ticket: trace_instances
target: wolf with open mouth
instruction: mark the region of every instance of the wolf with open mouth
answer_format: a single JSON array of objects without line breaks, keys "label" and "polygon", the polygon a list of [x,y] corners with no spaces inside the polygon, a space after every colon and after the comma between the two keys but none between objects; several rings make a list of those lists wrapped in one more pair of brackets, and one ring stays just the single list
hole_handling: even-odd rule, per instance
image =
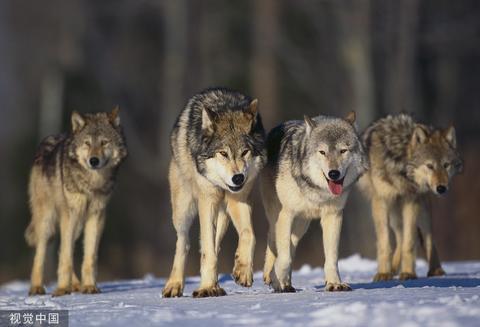
[{"label": "wolf with open mouth", "polygon": [[295,292],[291,282],[291,266],[298,242],[306,232],[311,220],[319,218],[322,226],[325,256],[325,278],[327,291],[339,291],[350,290],[349,286],[341,281],[337,268],[339,240],[342,222],[342,212],[352,186],[367,168],[367,160],[359,137],[354,125],[356,113],[352,112],[343,119],[324,116],[318,116],[314,118],[305,117],[303,121],[288,121],[274,128],[267,137],[267,150],[268,162],[261,174],[261,189],[263,201],[270,227],[269,231],[264,270],[264,281],[273,287],[276,292]]}]

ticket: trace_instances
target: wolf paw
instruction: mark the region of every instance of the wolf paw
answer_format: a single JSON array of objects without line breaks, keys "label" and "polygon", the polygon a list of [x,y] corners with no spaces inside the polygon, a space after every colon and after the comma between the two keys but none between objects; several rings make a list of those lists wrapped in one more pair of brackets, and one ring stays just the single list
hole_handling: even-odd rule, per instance
[{"label": "wolf paw", "polygon": [[57,297],[71,294],[71,288],[57,288],[52,294],[53,297]]},{"label": "wolf paw", "polygon": [[274,286],[274,292],[277,293],[295,293],[296,291],[296,289],[291,285],[284,285],[286,286],[275,288]]},{"label": "wolf paw", "polygon": [[232,276],[236,283],[244,287],[251,287],[253,283],[253,274],[252,267],[253,266],[241,263],[237,260],[236,259],[233,271]]},{"label": "wolf paw", "polygon": [[440,267],[437,268],[429,270],[427,275],[428,277],[439,276],[444,276],[446,274],[444,270]]},{"label": "wolf paw", "polygon": [[225,296],[226,294],[225,290],[217,285],[213,287],[204,288],[200,288],[196,290],[192,294],[194,298],[211,297]]},{"label": "wolf paw", "polygon": [[393,273],[378,273],[374,276],[373,280],[374,282],[387,281],[392,280],[393,278]]},{"label": "wolf paw", "polygon": [[81,293],[86,294],[96,294],[101,293],[100,289],[95,285],[86,285],[81,287]]},{"label": "wolf paw", "polygon": [[263,278],[263,280],[266,286],[267,284],[268,286],[272,284],[272,281],[270,277],[270,274],[264,273]]},{"label": "wolf paw", "polygon": [[73,283],[71,289],[72,292],[81,292],[82,288],[80,283]]},{"label": "wolf paw", "polygon": [[352,289],[348,284],[344,283],[335,283],[327,282],[325,286],[325,291],[330,292],[348,291],[352,291]]},{"label": "wolf paw", "polygon": [[270,278],[271,282],[270,285],[276,293],[291,293],[296,292],[296,289],[292,286],[291,285],[291,281],[287,279],[282,279],[281,283],[274,271],[273,269],[270,274]]},{"label": "wolf paw", "polygon": [[167,283],[162,292],[162,296],[165,298],[178,297],[182,297],[183,293],[183,287],[182,283],[178,282],[167,282]]},{"label": "wolf paw", "polygon": [[29,296],[40,295],[45,295],[46,293],[45,287],[41,286],[31,286],[29,290]]},{"label": "wolf paw", "polygon": [[401,274],[400,272],[399,279],[402,280],[410,280],[417,279],[417,275],[415,273],[403,272]]}]

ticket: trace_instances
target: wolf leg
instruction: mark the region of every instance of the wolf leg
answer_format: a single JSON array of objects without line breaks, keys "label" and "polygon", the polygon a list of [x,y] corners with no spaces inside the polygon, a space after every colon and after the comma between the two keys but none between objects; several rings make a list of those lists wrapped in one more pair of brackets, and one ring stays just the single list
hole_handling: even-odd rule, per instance
[{"label": "wolf leg", "polygon": [[398,274],[400,267],[401,262],[402,246],[403,241],[402,230],[403,229],[402,224],[402,217],[399,206],[394,206],[390,211],[389,221],[395,237],[395,249],[393,253],[392,264],[392,274],[394,275]]},{"label": "wolf leg", "polygon": [[182,186],[174,164],[172,164],[170,170],[170,182],[172,202],[172,219],[177,236],[175,255],[171,272],[168,280],[162,292],[163,297],[178,297],[182,296],[185,282],[185,269],[186,259],[190,248],[189,231],[192,224],[195,213],[194,201],[191,193]]},{"label": "wolf leg", "polygon": [[81,290],[81,282],[74,270],[74,268],[72,268],[72,288],[71,286],[72,292],[80,292]]},{"label": "wolf leg", "polygon": [[429,264],[429,270],[427,275],[428,277],[435,276],[440,276],[445,275],[445,271],[442,269],[440,260],[433,239],[432,231],[431,218],[428,208],[424,205],[418,218],[419,236],[423,242],[421,242],[423,247],[425,251],[426,258]]},{"label": "wolf leg", "polygon": [[269,225],[267,243],[263,273],[264,284],[271,285],[271,275],[276,258],[277,249],[276,248],[276,236],[275,231],[276,221],[279,215],[279,207],[271,203],[269,206],[265,199],[267,197],[263,197],[264,201],[265,212],[267,216]]},{"label": "wolf leg", "polygon": [[[80,292],[81,290],[81,282],[76,273],[75,272],[75,265],[73,262],[72,273],[72,292]],[[74,245],[79,238],[83,229],[83,224],[77,224],[74,234]]]},{"label": "wolf leg", "polygon": [[98,248],[105,220],[105,208],[102,208],[88,216],[85,224],[84,239],[84,256],[82,266],[82,281],[81,292],[85,294],[91,294],[100,293],[100,291],[96,285],[96,278],[97,260]]},{"label": "wolf leg", "polygon": [[324,270],[325,272],[325,291],[350,291],[351,289],[349,285],[341,282],[338,270],[338,253],[343,216],[341,212],[328,210],[328,211],[322,213],[321,222],[323,238],[325,258]]},{"label": "wolf leg", "polygon": [[275,231],[276,222],[278,218],[281,207],[274,185],[274,175],[269,168],[264,168],[260,177],[260,189],[263,205],[268,222],[269,227],[268,230],[267,242],[263,274],[263,280],[266,285],[271,285],[271,277],[273,268],[276,258],[277,251],[275,241],[276,238]]},{"label": "wolf leg", "polygon": [[275,242],[277,250],[277,257],[274,264],[274,268],[271,273],[270,277],[272,282],[272,286],[276,292],[295,292],[295,290],[292,286],[289,272],[291,269],[292,260],[291,255],[291,238],[293,221],[295,217],[293,213],[284,208],[280,211],[278,219],[275,225]]},{"label": "wolf leg", "polygon": [[427,244],[426,247],[426,251],[428,251],[429,251],[430,255],[428,256],[429,266],[429,270],[427,276],[429,277],[438,276],[442,276],[446,274],[444,270],[441,265],[441,262],[439,258],[437,250],[434,244],[432,239],[430,239],[430,245],[428,245],[428,250],[427,249]]},{"label": "wolf leg", "polygon": [[271,284],[271,278],[270,278],[276,258],[275,251],[276,253],[275,240],[275,236],[274,227],[270,226],[269,228],[268,235],[264,266],[263,273],[263,278],[264,282],[267,286]]},{"label": "wolf leg", "polygon": [[37,222],[34,226],[33,234],[35,232],[35,247],[36,247],[31,276],[31,286],[29,291],[29,295],[42,295],[46,293],[43,283],[44,266],[48,241],[54,229],[53,222],[53,213],[45,210],[41,212],[39,211],[33,213],[39,217],[33,217],[32,220]]},{"label": "wolf leg", "polygon": [[219,208],[219,211],[216,224],[215,243],[215,252],[218,256],[221,249],[221,243],[229,225],[229,218],[227,214],[226,213],[224,208]]},{"label": "wolf leg", "polygon": [[373,280],[378,281],[390,280],[393,278],[391,264],[391,247],[389,233],[389,214],[391,203],[387,200],[377,196],[372,196],[372,212],[375,228],[377,240],[377,254],[378,270]]},{"label": "wolf leg", "polygon": [[227,207],[230,216],[239,236],[237,249],[235,255],[235,262],[232,275],[236,283],[245,287],[251,287],[253,282],[253,259],[255,244],[255,237],[252,225],[251,214],[252,209],[250,204],[247,199],[238,199],[229,198]]},{"label": "wolf leg", "polygon": [[79,214],[78,210],[73,210],[65,209],[62,213],[60,221],[61,240],[60,245],[60,250],[58,268],[57,275],[58,273],[58,282],[57,289],[54,291],[53,296],[60,296],[72,293],[71,292],[72,281],[73,263],[74,237],[74,232],[79,219]]},{"label": "wolf leg", "polygon": [[29,295],[42,295],[46,293],[45,289],[43,285],[43,279],[45,256],[46,255],[47,239],[46,241],[43,236],[37,241],[36,249],[31,277],[31,286],[29,291]]},{"label": "wolf leg", "polygon": [[201,280],[200,287],[193,292],[193,297],[202,297],[221,296],[226,295],[225,291],[218,286],[217,257],[215,251],[215,240],[214,219],[217,218],[220,201],[217,194],[210,194],[201,194],[198,200],[198,204],[200,223],[201,262]]},{"label": "wolf leg", "polygon": [[[298,218],[295,218],[292,226],[291,247],[291,253],[292,263],[295,257],[297,247],[299,242],[307,231],[311,221],[310,219],[305,219],[301,217],[296,217]],[[291,279],[291,275],[292,271],[290,270],[289,274],[290,276],[290,281]]]},{"label": "wolf leg", "polygon": [[416,279],[417,277],[415,273],[416,246],[417,232],[417,220],[421,209],[417,200],[413,200],[407,199],[403,204],[402,214],[404,223],[403,230],[402,259],[401,266],[401,270],[399,278],[402,280],[412,279]]}]

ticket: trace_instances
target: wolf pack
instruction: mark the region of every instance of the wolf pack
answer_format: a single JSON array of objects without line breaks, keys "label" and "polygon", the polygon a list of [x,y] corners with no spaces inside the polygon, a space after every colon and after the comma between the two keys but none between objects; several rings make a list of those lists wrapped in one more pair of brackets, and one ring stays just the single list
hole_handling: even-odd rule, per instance
[{"label": "wolf pack", "polygon": [[[320,220],[323,235],[325,284],[325,291],[350,291],[351,287],[341,279],[338,267],[339,248],[344,208],[355,185],[363,192],[370,203],[376,235],[378,270],[372,281],[388,281],[397,275],[400,280],[417,279],[415,268],[417,245],[423,247],[429,265],[428,276],[445,275],[434,243],[429,205],[430,194],[443,195],[449,190],[452,177],[463,170],[463,162],[457,150],[456,134],[453,126],[444,129],[417,122],[408,114],[389,115],[374,122],[361,134],[357,128],[355,111],[341,118],[321,115],[283,122],[266,134],[259,110],[259,101],[239,92],[225,88],[209,88],[193,96],[180,113],[173,127],[170,138],[171,156],[168,173],[172,211],[172,220],[177,236],[173,266],[162,292],[164,298],[182,297],[185,284],[185,268],[190,246],[189,231],[195,218],[200,217],[200,283],[192,297],[210,297],[227,295],[219,283],[217,265],[222,240],[231,221],[239,236],[232,275],[236,283],[245,287],[252,286],[255,236],[252,220],[252,191],[257,179],[269,228],[264,263],[263,280],[276,292],[296,292],[292,278],[292,265],[298,245],[313,220]],[[115,108],[110,112],[71,114],[71,130],[66,133],[45,138],[38,147],[29,179],[29,200],[31,211],[31,221],[25,232],[26,243],[35,248],[29,295],[45,295],[44,270],[48,243],[58,228],[60,236],[57,286],[52,295],[60,296],[76,292],[92,294],[101,292],[96,283],[97,253],[106,217],[106,208],[112,193],[119,167],[127,156],[126,142],[120,121],[119,109]],[[83,232],[83,259],[80,278],[74,273],[74,244]]]}]

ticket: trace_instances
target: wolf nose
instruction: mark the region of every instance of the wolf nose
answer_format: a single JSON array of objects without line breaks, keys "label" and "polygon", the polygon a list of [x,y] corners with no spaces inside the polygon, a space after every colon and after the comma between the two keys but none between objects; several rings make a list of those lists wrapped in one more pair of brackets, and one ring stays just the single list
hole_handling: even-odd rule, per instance
[{"label": "wolf nose", "polygon": [[100,162],[99,158],[95,157],[91,157],[89,160],[89,162],[91,166],[91,167],[95,168],[96,167],[100,164]]},{"label": "wolf nose", "polygon": [[243,183],[245,179],[245,178],[243,174],[236,174],[232,177],[232,181],[235,185],[239,186],[238,185],[244,184]]},{"label": "wolf nose", "polygon": [[439,187],[438,185],[436,189],[438,193],[439,194],[443,194],[447,191],[447,187],[443,185],[439,185]]},{"label": "wolf nose", "polygon": [[340,172],[337,170],[330,170],[328,173],[329,178],[333,180],[337,180],[340,176]]}]

